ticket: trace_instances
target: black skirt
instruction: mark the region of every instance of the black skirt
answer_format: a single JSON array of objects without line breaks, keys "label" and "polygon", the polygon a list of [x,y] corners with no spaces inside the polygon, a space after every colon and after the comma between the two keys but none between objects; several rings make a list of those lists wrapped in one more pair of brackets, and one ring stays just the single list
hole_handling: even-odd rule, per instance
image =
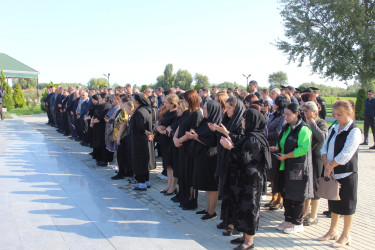
[{"label": "black skirt", "polygon": [[341,200],[337,201],[333,201],[329,200],[328,203],[330,212],[337,214],[344,215],[351,215],[355,214],[357,202],[358,175],[356,172],[342,179],[338,179],[337,181],[341,184],[341,187],[339,192],[340,198]]},{"label": "black skirt", "polygon": [[206,150],[203,150],[197,154],[193,158],[193,166],[194,170],[193,177],[193,185],[194,189],[198,190],[207,191],[218,191],[218,186],[217,179],[215,176],[216,167],[217,163],[217,155],[209,156]]},{"label": "black skirt", "polygon": [[161,150],[162,156],[162,160],[163,168],[166,169],[166,167],[171,167],[172,163],[171,151],[171,147],[170,142],[171,142],[170,138],[166,135],[160,135],[159,139],[160,141]]}]

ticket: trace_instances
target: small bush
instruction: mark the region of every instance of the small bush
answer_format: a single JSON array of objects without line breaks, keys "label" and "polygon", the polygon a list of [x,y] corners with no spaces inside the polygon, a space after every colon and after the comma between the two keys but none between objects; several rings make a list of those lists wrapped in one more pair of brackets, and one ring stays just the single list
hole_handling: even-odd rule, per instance
[{"label": "small bush", "polygon": [[13,101],[14,99],[15,107],[18,108],[24,108],[26,106],[26,102],[21,87],[19,83],[16,83],[14,86]]}]

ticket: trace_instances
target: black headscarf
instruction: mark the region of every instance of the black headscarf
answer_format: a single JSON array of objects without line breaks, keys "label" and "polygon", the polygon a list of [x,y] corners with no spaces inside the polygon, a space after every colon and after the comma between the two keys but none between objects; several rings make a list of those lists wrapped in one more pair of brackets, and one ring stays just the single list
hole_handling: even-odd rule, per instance
[{"label": "black headscarf", "polygon": [[204,147],[216,147],[216,142],[217,144],[215,132],[211,131],[208,125],[208,123],[214,123],[219,125],[221,123],[222,119],[222,112],[220,104],[215,101],[211,100],[206,102],[207,110],[208,117],[203,119],[200,125],[196,130],[197,135],[198,133],[198,138],[201,142],[205,144],[205,146],[198,142],[196,142],[193,144],[195,148],[194,151],[196,154],[200,152]]},{"label": "black headscarf", "polygon": [[98,101],[99,100],[99,96],[100,95],[96,94],[92,96],[92,99]]},{"label": "black headscarf", "polygon": [[218,125],[221,123],[222,117],[222,112],[221,107],[219,103],[213,100],[210,100],[206,102],[208,117],[206,118],[207,120],[207,122],[214,123]]},{"label": "black headscarf", "polygon": [[224,124],[229,132],[235,132],[239,130],[241,128],[242,124],[241,125],[241,120],[246,109],[246,108],[241,100],[238,99],[237,102],[234,112],[233,116],[230,118],[229,118],[226,113],[223,119],[224,120],[228,120],[227,124]]},{"label": "black headscarf", "polygon": [[134,98],[142,107],[146,106],[150,106],[151,104],[149,99],[143,96],[143,94],[136,94],[135,93]]},{"label": "black headscarf", "polygon": [[262,114],[258,111],[254,109],[247,109],[242,117],[245,119],[245,127],[244,136],[238,143],[239,145],[243,144],[245,140],[252,136],[258,139],[258,140],[261,144],[264,151],[265,157],[265,169],[269,169],[272,167],[272,163],[270,151],[269,147],[270,147],[265,134],[266,121],[264,115]]}]

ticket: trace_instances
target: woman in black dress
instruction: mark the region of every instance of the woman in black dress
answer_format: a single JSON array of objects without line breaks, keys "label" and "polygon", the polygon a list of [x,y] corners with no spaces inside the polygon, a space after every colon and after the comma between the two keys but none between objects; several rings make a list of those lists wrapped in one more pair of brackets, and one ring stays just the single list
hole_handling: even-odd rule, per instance
[{"label": "woman in black dress", "polygon": [[219,125],[222,119],[222,116],[220,104],[215,101],[211,100],[206,102],[203,108],[204,118],[201,124],[196,131],[191,130],[188,134],[188,138],[195,140],[191,145],[194,149],[193,168],[194,166],[193,185],[194,189],[206,191],[206,196],[207,204],[206,209],[196,212],[196,214],[203,214],[202,220],[212,220],[218,217],[215,211],[218,198],[218,185],[215,176],[217,157],[217,141],[215,132],[211,131],[208,126],[208,122]]},{"label": "woman in black dress", "polygon": [[[160,123],[156,128],[160,135],[159,139],[161,147],[162,156],[163,164],[163,169],[167,169],[168,183],[167,187],[160,192],[165,194],[170,189],[173,184],[173,170],[171,164],[172,157],[171,156],[171,152],[170,139],[167,134],[166,128],[171,125],[178,116],[177,111],[177,107],[179,99],[177,95],[172,94],[165,97],[164,103],[167,110],[164,114]],[[172,190],[172,193],[176,191]]]},{"label": "woman in black dress", "polygon": [[179,171],[180,201],[180,206],[185,210],[192,210],[197,208],[197,199],[198,191],[193,189],[193,159],[194,155],[193,148],[190,146],[192,142],[185,133],[197,129],[203,119],[203,114],[200,109],[199,100],[199,96],[195,90],[187,90],[183,95],[185,106],[188,107],[189,116],[185,121],[181,122],[175,134],[174,143],[176,147],[182,147],[179,151]]},{"label": "woman in black dress", "polygon": [[[240,137],[243,133],[243,130],[241,122],[245,109],[243,102],[236,97],[232,97],[226,100],[226,112],[220,125],[208,123],[211,130],[217,132],[217,137],[220,141],[221,136],[225,137],[230,136],[233,142],[238,142]],[[223,147],[219,142],[217,145],[217,166],[215,175],[219,178],[219,196],[223,196],[222,197],[221,215],[220,216],[223,221],[217,225],[217,229],[225,229],[222,235],[229,236],[236,233],[233,226],[229,222],[226,217],[227,212],[233,209],[229,203],[224,202],[226,198],[230,198],[223,188],[228,175],[227,162],[228,155],[229,151]]]},{"label": "woman in black dress", "polygon": [[111,104],[107,101],[107,97],[105,93],[101,93],[98,100],[99,104],[95,110],[93,116],[91,120],[91,127],[93,127],[93,145],[96,158],[98,166],[108,166],[108,163],[113,160],[113,153],[109,152],[106,148],[105,141],[105,133],[106,123],[104,118],[111,107]]},{"label": "woman in black dress", "polygon": [[189,112],[186,108],[184,104],[184,101],[180,100],[178,103],[178,109],[177,107],[178,116],[175,120],[171,126],[167,127],[166,132],[167,135],[169,136],[171,149],[171,163],[173,171],[173,183],[168,191],[163,195],[168,196],[175,194],[177,195],[173,197],[170,199],[175,202],[180,202],[180,189],[177,194],[176,190],[177,183],[179,176],[179,152],[180,148],[177,148],[174,144],[173,139],[175,135],[175,133],[177,129],[182,122],[189,117]]},{"label": "woman in black dress", "polygon": [[141,94],[135,94],[134,97],[134,105],[136,110],[131,118],[130,140],[131,150],[131,155],[133,171],[138,182],[139,182],[138,186],[133,187],[133,190],[146,191],[149,186],[150,188],[149,177],[149,170],[155,169],[156,165],[154,151],[154,145],[153,140],[154,136],[152,132],[152,112],[150,106],[150,101]]},{"label": "woman in black dress", "polygon": [[227,211],[226,218],[238,231],[243,232],[243,237],[232,240],[231,243],[235,244],[242,243],[234,249],[249,249],[254,247],[254,236],[259,224],[261,198],[264,178],[263,177],[267,169],[271,168],[271,156],[268,143],[264,131],[266,123],[264,116],[257,110],[251,108],[246,111],[242,120],[242,126],[244,129],[244,135],[237,143],[233,143],[229,136],[221,138],[220,142],[223,147],[230,151],[228,155],[228,176],[224,188],[229,195],[227,199],[223,200],[223,205],[227,204],[233,208]]}]

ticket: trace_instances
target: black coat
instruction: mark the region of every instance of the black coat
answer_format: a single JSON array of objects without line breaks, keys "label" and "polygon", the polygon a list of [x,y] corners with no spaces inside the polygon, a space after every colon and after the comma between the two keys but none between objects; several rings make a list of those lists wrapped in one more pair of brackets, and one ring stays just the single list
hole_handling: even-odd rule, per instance
[{"label": "black coat", "polygon": [[147,107],[139,107],[132,116],[130,122],[130,130],[131,150],[132,166],[134,174],[138,175],[146,173],[150,170],[155,169],[156,165],[155,158],[154,145],[154,141],[149,141],[146,135],[145,136],[145,131],[152,132],[152,115],[151,110]]},{"label": "black coat", "polygon": [[93,117],[94,118],[96,118],[101,122],[94,124],[93,129],[93,148],[97,148],[105,146],[105,133],[106,123],[104,119],[105,116],[111,107],[111,104],[106,102],[107,103],[99,104],[97,107],[94,112]]}]

